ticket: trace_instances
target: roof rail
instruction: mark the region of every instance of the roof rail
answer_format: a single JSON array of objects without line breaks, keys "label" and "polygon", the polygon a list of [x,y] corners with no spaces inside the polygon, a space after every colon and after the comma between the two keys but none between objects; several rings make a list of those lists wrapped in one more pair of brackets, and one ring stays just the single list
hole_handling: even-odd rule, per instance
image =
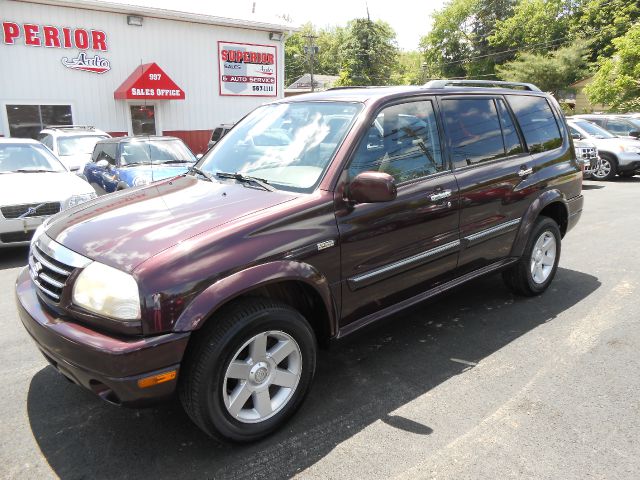
[{"label": "roof rail", "polygon": [[467,80],[463,79],[440,79],[436,80],[432,80],[422,85],[426,88],[433,88],[435,89],[444,88],[448,86],[459,86],[484,87],[492,87],[514,88],[519,87],[525,90],[536,91],[541,91],[538,87],[530,83],[512,82],[493,80],[475,80],[471,79]]},{"label": "roof rail", "polygon": [[327,90],[335,90],[354,89],[360,89],[379,88],[390,87],[392,86],[384,85],[370,85],[368,86],[337,86],[328,88]]},{"label": "roof rail", "polygon": [[47,125],[43,128],[48,129],[69,129],[76,128],[91,129],[95,129],[95,127],[94,126],[86,125]]}]

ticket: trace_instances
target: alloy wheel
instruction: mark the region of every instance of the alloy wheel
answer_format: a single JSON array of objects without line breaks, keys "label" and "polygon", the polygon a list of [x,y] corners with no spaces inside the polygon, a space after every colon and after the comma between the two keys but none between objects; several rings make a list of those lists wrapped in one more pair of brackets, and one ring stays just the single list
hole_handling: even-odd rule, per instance
[{"label": "alloy wheel", "polygon": [[554,235],[548,231],[544,231],[537,239],[532,251],[530,263],[531,274],[534,282],[538,284],[543,284],[549,278],[554,266],[556,258],[556,240]]}]

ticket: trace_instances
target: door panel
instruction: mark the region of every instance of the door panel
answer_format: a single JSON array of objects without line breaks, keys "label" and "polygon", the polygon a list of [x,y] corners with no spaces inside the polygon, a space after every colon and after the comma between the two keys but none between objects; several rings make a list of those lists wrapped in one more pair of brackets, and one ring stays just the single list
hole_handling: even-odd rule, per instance
[{"label": "door panel", "polygon": [[339,188],[336,200],[337,209],[336,216],[340,233],[342,261],[342,327],[367,315],[413,296],[453,277],[460,243],[458,228],[458,197],[456,181],[442,155],[437,121],[431,100],[423,100],[386,107],[378,114],[362,140],[344,176],[350,179],[362,171],[381,171],[391,174],[399,184],[397,198],[391,202],[354,205],[345,201]]}]

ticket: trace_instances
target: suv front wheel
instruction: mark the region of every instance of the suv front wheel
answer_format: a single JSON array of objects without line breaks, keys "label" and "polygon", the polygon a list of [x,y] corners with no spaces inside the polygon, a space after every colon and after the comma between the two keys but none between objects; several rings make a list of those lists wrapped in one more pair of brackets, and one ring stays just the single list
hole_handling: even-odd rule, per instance
[{"label": "suv front wheel", "polygon": [[315,372],[316,354],[316,341],[313,330],[301,314],[287,305],[270,299],[249,298],[228,306],[209,321],[197,335],[181,369],[180,396],[184,408],[193,421],[209,435],[218,439],[245,442],[257,440],[280,427],[298,408],[310,386]]},{"label": "suv front wheel", "polygon": [[534,296],[543,293],[551,283],[556,273],[561,251],[561,235],[557,223],[549,217],[540,216],[536,221],[523,255],[518,262],[503,272],[503,278],[508,287],[515,293],[526,296]]}]

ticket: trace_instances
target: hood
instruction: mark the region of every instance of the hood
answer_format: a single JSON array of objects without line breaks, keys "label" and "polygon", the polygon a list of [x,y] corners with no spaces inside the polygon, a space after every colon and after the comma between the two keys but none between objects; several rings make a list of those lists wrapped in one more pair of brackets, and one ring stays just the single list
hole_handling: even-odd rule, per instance
[{"label": "hood", "polygon": [[143,187],[128,189],[121,192],[104,196],[56,216],[48,225],[46,231],[48,236],[69,248],[87,257],[126,271],[131,271],[139,264],[160,252],[194,236],[227,223],[294,199],[296,195],[280,191],[269,192],[244,184],[208,182],[189,175]]},{"label": "hood", "polygon": [[0,174],[0,205],[14,205],[45,202],[64,201],[75,195],[95,193],[93,189],[88,183],[72,173],[66,172],[20,173],[8,173]]},{"label": "hood", "polygon": [[146,178],[149,182],[161,180],[177,176],[186,172],[194,163],[182,163],[184,164],[162,165],[145,165],[119,168],[119,177],[131,185],[133,184],[133,179],[139,177]]},{"label": "hood", "polygon": [[61,156],[58,157],[62,162],[68,168],[73,171],[79,170],[82,171],[85,164],[91,161],[91,153],[79,153],[77,154]]}]

